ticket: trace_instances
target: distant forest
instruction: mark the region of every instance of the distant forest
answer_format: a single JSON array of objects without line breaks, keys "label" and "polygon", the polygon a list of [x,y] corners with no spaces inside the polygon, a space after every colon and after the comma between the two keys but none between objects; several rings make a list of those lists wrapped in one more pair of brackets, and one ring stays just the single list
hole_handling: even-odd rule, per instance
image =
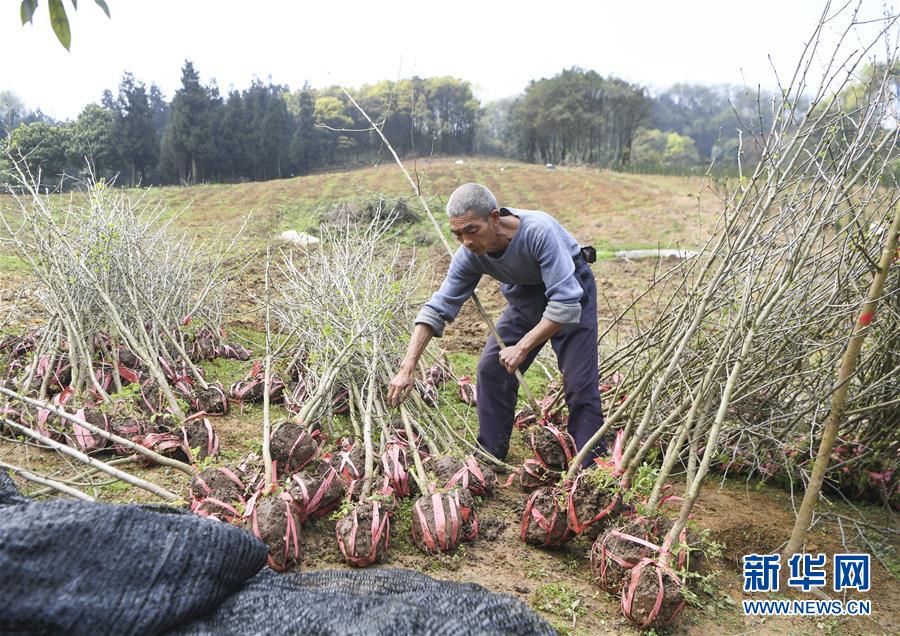
[{"label": "distant forest", "polygon": [[[27,156],[32,169],[40,169],[45,184],[59,183],[60,175],[83,176],[90,170],[97,178],[116,179],[120,185],[255,181],[287,177],[369,161],[383,149],[378,137],[339,87],[292,89],[256,80],[247,88],[222,95],[214,81],[204,85],[191,61],[182,67],[181,85],[169,101],[155,84],[148,85],[126,72],[116,90],[105,90],[99,103],[88,104],[75,120],[59,122],[26,107],[13,92],[0,92],[0,145],[8,145],[15,155]],[[616,169],[688,173],[705,171],[710,162],[727,171],[737,164],[739,135],[746,139],[769,126],[773,95],[729,86],[677,85],[655,93],[642,86],[574,67],[553,77],[531,81],[519,96],[481,104],[474,96],[469,81],[450,77],[416,78],[365,85],[351,91],[353,98],[378,122],[397,151],[404,156],[483,154],[541,163],[591,165]],[[742,147],[745,164],[752,162],[753,148]]]}]

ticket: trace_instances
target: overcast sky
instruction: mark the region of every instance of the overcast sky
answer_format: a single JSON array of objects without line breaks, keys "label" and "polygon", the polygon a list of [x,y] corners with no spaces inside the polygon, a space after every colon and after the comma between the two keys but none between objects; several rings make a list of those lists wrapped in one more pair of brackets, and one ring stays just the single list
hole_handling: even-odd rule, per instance
[{"label": "overcast sky", "polygon": [[[230,87],[245,89],[255,77],[298,88],[308,81],[314,88],[338,83],[353,86],[396,77],[450,75],[470,80],[482,101],[519,94],[531,79],[553,76],[565,67],[577,66],[658,88],[681,82],[773,85],[769,56],[782,74],[793,68],[825,4],[823,0],[636,0],[524,3],[457,0],[450,2],[404,1],[368,2],[252,1],[107,0],[113,18],[109,20],[91,0],[82,0],[76,13],[66,1],[73,34],[70,54],[59,45],[50,28],[45,0],[41,0],[32,25],[20,26],[18,0],[2,0],[0,10],[0,90],[13,90],[31,108],[38,107],[55,118],[71,118],[108,88],[115,89],[126,69],[148,84],[156,82],[169,100],[179,85],[183,60],[192,59],[204,82],[215,79],[223,93]],[[882,0],[863,0],[861,16],[870,19],[883,16]]]}]

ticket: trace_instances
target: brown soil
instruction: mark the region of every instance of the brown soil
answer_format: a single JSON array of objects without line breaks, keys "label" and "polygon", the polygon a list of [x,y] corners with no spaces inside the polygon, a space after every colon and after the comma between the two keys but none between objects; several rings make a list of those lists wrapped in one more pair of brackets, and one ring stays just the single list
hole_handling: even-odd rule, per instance
[{"label": "brown soil", "polygon": [[[117,416],[113,415],[110,419],[110,432],[111,432],[130,441],[138,441],[147,431],[150,424],[138,418],[130,417],[126,415]],[[131,455],[133,451],[117,444],[113,446],[115,453],[122,455]]]},{"label": "brown soil", "polygon": [[196,392],[195,396],[199,410],[212,414],[222,414],[226,412],[227,408],[227,401],[223,392],[212,386],[206,389],[202,389]]},{"label": "brown soil", "polygon": [[530,493],[539,488],[546,487],[556,483],[561,479],[562,475],[561,471],[548,470],[535,461],[528,464],[528,470],[522,469],[518,475],[518,482],[522,492]]},{"label": "brown soil", "polygon": [[437,484],[443,487],[463,465],[463,461],[453,456],[445,455],[429,457],[425,465],[426,471],[430,472],[434,477]]},{"label": "brown soil", "polygon": [[277,463],[279,475],[288,475],[303,469],[315,456],[318,448],[315,442],[306,431],[305,428],[293,422],[285,421],[278,425],[272,434],[270,441],[270,450],[272,458]]},{"label": "brown soil", "polygon": [[[630,571],[641,559],[652,555],[654,551],[645,546],[625,538],[617,536],[614,532],[618,532],[655,543],[657,542],[656,532],[651,521],[642,517],[634,517],[615,527],[607,530],[599,536],[591,548],[590,559],[591,569],[595,582],[610,594],[618,594],[628,579]],[[621,564],[614,557],[618,557],[629,566]]]},{"label": "brown soil", "polygon": [[118,350],[118,356],[120,365],[129,369],[139,371],[144,367],[137,355],[123,347]]},{"label": "brown soil", "polygon": [[143,386],[142,390],[143,396],[139,401],[140,406],[144,411],[150,415],[163,412],[166,405],[166,399],[156,383],[152,381]]}]

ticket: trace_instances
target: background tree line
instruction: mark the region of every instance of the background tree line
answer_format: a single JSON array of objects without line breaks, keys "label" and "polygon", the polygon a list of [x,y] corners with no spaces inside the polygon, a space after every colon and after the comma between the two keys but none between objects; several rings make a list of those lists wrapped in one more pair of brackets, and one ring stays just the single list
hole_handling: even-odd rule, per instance
[{"label": "background tree line", "polygon": [[[168,102],[155,84],[148,85],[125,72],[116,92],[105,91],[99,103],[88,104],[74,120],[58,123],[37,110],[32,112],[11,92],[0,93],[0,141],[5,139],[15,154],[28,155],[32,167],[40,169],[45,183],[58,183],[61,174],[82,175],[89,171],[99,178],[117,177],[119,184],[223,182],[280,178],[364,160],[381,148],[377,136],[337,86],[316,90],[306,86],[293,92],[286,86],[255,80],[249,88],[221,94],[215,81],[205,85],[189,60],[182,69],[181,85]],[[414,78],[398,82],[385,81],[353,90],[353,97],[383,125],[399,151],[406,154],[417,148],[423,153],[472,154],[480,107],[468,82],[450,77]]]},{"label": "background tree line", "polygon": [[[28,155],[32,166],[40,167],[46,183],[57,183],[61,174],[117,177],[119,184],[227,182],[281,178],[325,168],[368,161],[381,150],[379,139],[338,87],[297,89],[256,80],[246,89],[221,94],[215,80],[205,85],[189,60],[182,67],[181,85],[169,102],[155,84],[149,85],[125,72],[115,93],[107,89],[98,103],[87,105],[74,121],[54,122],[38,110],[30,112],[12,92],[0,92],[0,141],[5,137],[14,152]],[[739,132],[745,136],[741,155],[745,166],[753,163],[754,147],[745,142],[771,123],[770,94],[732,87],[679,84],[653,94],[645,87],[576,67],[529,83],[520,96],[480,104],[467,81],[451,77],[413,78],[396,82],[384,81],[352,90],[353,97],[380,123],[400,154],[490,154],[532,162],[584,164],[623,169],[701,171],[713,161],[726,170],[737,164]],[[848,89],[842,99],[851,100],[856,93]]]}]

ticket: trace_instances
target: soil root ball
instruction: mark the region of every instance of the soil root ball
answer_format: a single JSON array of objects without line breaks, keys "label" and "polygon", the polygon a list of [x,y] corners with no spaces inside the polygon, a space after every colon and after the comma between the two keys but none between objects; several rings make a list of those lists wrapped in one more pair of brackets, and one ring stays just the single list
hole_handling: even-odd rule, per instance
[{"label": "soil root ball", "polygon": [[[141,445],[161,455],[181,461],[186,462],[191,462],[190,449],[186,444],[184,435],[170,432],[162,432],[160,433],[149,433],[143,436],[140,442]],[[152,464],[152,460],[147,459],[142,456],[141,461],[148,465]]]},{"label": "soil root ball", "polygon": [[362,477],[365,467],[365,452],[361,444],[338,451],[331,459],[331,464],[341,478],[347,490],[352,491],[356,482]]},{"label": "soil root ball", "polygon": [[216,384],[210,384],[208,388],[199,390],[194,393],[194,397],[198,410],[211,415],[223,415],[227,413],[228,409],[228,400],[224,391],[220,385]]},{"label": "soil root ball", "polygon": [[435,493],[421,497],[414,504],[411,530],[413,541],[419,548],[428,553],[447,552],[455,548],[460,542],[473,540],[478,534],[478,522],[474,507],[474,501],[469,491],[457,489],[449,493]]},{"label": "soil root ball", "polygon": [[241,480],[236,471],[229,467],[210,467],[196,474],[192,479],[188,487],[188,491],[192,500],[199,500],[211,496],[224,501],[243,501],[246,490],[246,486]]},{"label": "soil root ball", "polygon": [[335,530],[338,543],[342,556],[347,563],[356,567],[365,567],[382,561],[387,553],[390,530],[390,515],[378,501],[372,500],[364,503],[357,504],[350,513],[339,520]]},{"label": "soil root ball", "polygon": [[414,480],[410,479],[409,472],[409,461],[405,446],[395,442],[389,442],[385,451],[381,458],[381,462],[385,477],[385,485],[390,487],[396,497],[411,497],[414,491],[418,491]]},{"label": "soil root ball", "polygon": [[643,629],[652,628],[656,629],[668,626],[684,608],[685,600],[681,593],[682,582],[673,569],[658,559],[644,558],[630,571],[628,580],[621,593],[621,605],[624,616],[629,620]]},{"label": "soil root ball", "polygon": [[139,404],[144,411],[151,415],[158,414],[165,412],[167,405],[166,397],[156,382],[152,379],[148,379],[141,383]]},{"label": "soil root ball", "polygon": [[292,498],[288,492],[283,491],[278,494],[267,495],[257,492],[248,503],[242,523],[243,527],[266,544],[269,550],[267,563],[272,570],[283,571],[295,565],[299,557],[299,544],[300,520]]},{"label": "soil root ball", "polygon": [[271,435],[270,444],[270,451],[273,461],[277,462],[280,474],[292,474],[301,470],[313,460],[318,450],[316,442],[303,426],[290,421],[286,421],[279,424]]},{"label": "soil root ball", "polygon": [[558,547],[572,539],[575,535],[568,529],[565,507],[565,493],[555,488],[540,488],[532,493],[528,498],[525,504],[522,517],[520,535],[522,540],[528,544],[539,547]]},{"label": "soil root ball", "polygon": [[190,359],[194,362],[205,360],[213,360],[216,356],[216,346],[218,339],[212,331],[207,327],[202,327],[196,334],[189,348],[188,352]]},{"label": "soil root ball", "polygon": [[342,484],[335,470],[328,465],[325,470],[318,474],[303,472],[296,473],[291,477],[290,491],[300,516],[301,522],[305,522],[311,518],[320,518],[328,514],[339,505],[344,493]]},{"label": "soil root ball", "polygon": [[[265,390],[265,374],[261,361],[256,361],[247,377],[232,384],[229,390],[229,396],[234,400],[240,402],[262,402]],[[270,385],[269,396],[270,402],[277,402],[282,399],[285,386],[284,380],[273,374],[270,379]]]},{"label": "soil root ball", "polygon": [[463,376],[459,378],[458,385],[459,395],[460,401],[469,406],[473,407],[477,406],[477,392],[476,385],[474,384],[469,376]]},{"label": "soil root ball", "polygon": [[568,524],[571,531],[576,534],[584,534],[593,540],[609,522],[619,516],[623,507],[621,494],[616,482],[605,483],[597,478],[602,476],[598,471],[603,469],[595,468],[580,473],[572,482],[568,490],[567,513]]},{"label": "soil root ball", "polygon": [[216,357],[219,357],[235,359],[241,361],[247,361],[251,358],[252,352],[242,345],[235,343],[224,343],[216,347]]},{"label": "soil root ball", "polygon": [[[79,424],[65,419],[62,424],[67,428],[66,440],[69,445],[85,453],[90,453],[102,450],[109,444],[107,439]],[[96,408],[79,409],[75,414],[76,417],[96,427],[108,432],[110,428],[107,415]]]},{"label": "soil root ball", "polygon": [[[667,531],[671,526],[671,522],[663,518],[657,517],[648,518],[640,516],[632,516],[617,527],[608,529],[598,537],[592,546],[590,553],[591,570],[595,581],[603,589],[612,594],[618,594],[628,578],[630,570],[636,566],[642,559],[658,555],[661,549],[660,545]],[[683,562],[685,556],[683,552],[678,555],[679,564]]]},{"label": "soil root ball", "polygon": [[464,459],[460,459],[450,456],[442,456],[429,460],[429,468],[436,478],[438,483],[444,485],[444,490],[451,490],[458,485],[462,488],[468,490],[472,495],[485,497],[492,496],[497,483],[496,474],[489,468],[476,460],[473,456],[469,456]]},{"label": "soil root ball", "polygon": [[526,437],[535,459],[539,460],[543,466],[554,470],[563,471],[567,469],[575,454],[575,446],[574,441],[568,432],[564,432],[554,426],[548,424],[541,426],[532,426],[526,432]]},{"label": "soil root ball", "polygon": [[517,472],[520,486],[522,491],[528,493],[532,492],[539,488],[551,486],[561,480],[562,472],[551,469],[544,464],[539,459],[533,458],[528,458]]},{"label": "soil root ball", "polygon": [[[126,439],[139,443],[141,438],[148,432],[149,426],[147,422],[125,415],[117,416],[115,415],[110,418],[110,423],[109,428],[110,432]],[[125,456],[133,454],[134,451],[119,443],[114,443],[113,448],[114,454]]]},{"label": "soil root ball", "polygon": [[219,448],[219,439],[212,426],[209,419],[205,418],[191,420],[184,425],[181,430],[184,446],[189,449],[191,461],[204,459],[208,456],[217,456]]},{"label": "soil root ball", "polygon": [[538,417],[533,408],[529,405],[525,405],[524,407],[515,413],[514,420],[514,428],[518,430],[526,429],[538,423]]}]

